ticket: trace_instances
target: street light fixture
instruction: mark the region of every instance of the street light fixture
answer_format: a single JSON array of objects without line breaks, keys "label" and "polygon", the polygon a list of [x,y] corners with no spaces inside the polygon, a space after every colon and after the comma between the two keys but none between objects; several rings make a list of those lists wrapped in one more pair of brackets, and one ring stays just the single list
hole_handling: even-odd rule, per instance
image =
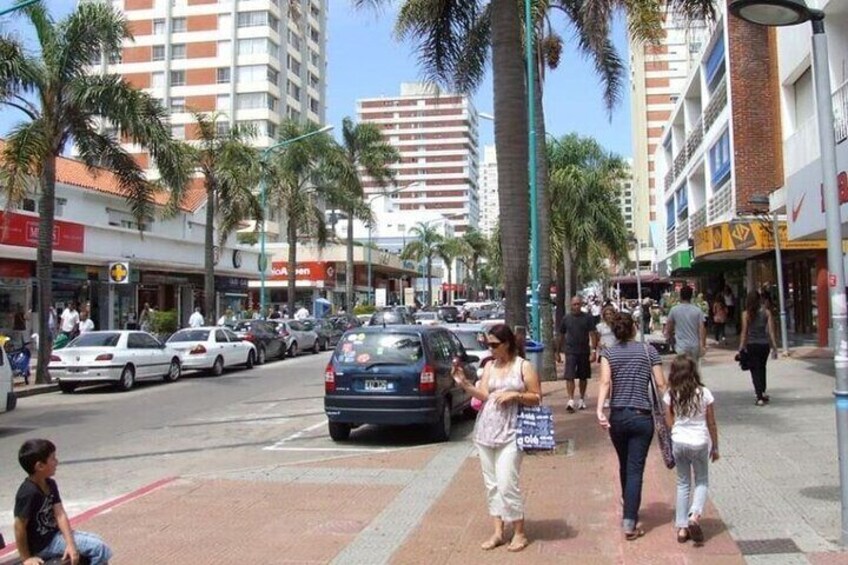
[{"label": "street light fixture", "polygon": [[846,300],[839,195],[837,185],[836,148],[827,41],[824,25],[824,11],[809,8],[803,0],[736,0],[728,7],[735,16],[751,23],[766,26],[781,26],[796,25],[810,20],[812,26],[812,56],[822,173],[823,196],[826,219],[827,255],[829,278],[831,315],[833,322],[833,338],[835,377],[835,387],[834,391],[841,492],[841,542],[843,546],[848,545],[848,329],[846,325]]},{"label": "street light fixture", "polygon": [[[778,215],[776,211],[772,214],[773,230],[773,236],[775,251],[775,257],[777,277],[778,292],[779,314],[782,348],[784,355],[789,355],[788,344],[787,317],[785,302],[783,277],[782,256],[780,244]],[[762,195],[748,198],[748,204],[770,206],[770,202],[769,197]]]},{"label": "street light fixture", "polygon": [[[265,172],[268,159],[272,151],[286,146],[290,144],[313,136],[331,131],[335,127],[332,125],[328,125],[319,129],[291,139],[281,141],[266,148],[260,154],[260,194],[262,213],[262,221],[260,237],[260,256],[259,260],[260,278],[260,309],[261,315],[265,315],[266,295],[266,281],[267,257],[265,252],[266,238],[267,196],[267,181]],[[290,270],[297,267],[294,265],[289,265]],[[294,245],[296,242],[289,242],[289,245]],[[292,296],[289,302],[293,303]]]},{"label": "street light fixture", "polygon": [[[367,253],[368,275],[368,296],[369,304],[373,305],[372,265],[372,237],[373,221],[368,223],[368,248]],[[424,184],[422,181],[416,181],[386,193],[377,194],[371,197],[367,202],[369,209],[374,200],[383,197],[388,197],[413,187]],[[353,218],[348,218],[349,223]]]}]

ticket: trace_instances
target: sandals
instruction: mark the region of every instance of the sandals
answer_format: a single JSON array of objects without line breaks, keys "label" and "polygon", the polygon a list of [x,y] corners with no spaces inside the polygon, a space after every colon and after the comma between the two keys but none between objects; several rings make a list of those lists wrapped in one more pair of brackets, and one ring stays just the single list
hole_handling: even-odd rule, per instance
[{"label": "sandals", "polygon": [[522,538],[517,539],[514,536],[507,549],[510,552],[519,552],[525,549],[530,543],[527,537],[522,536]]},{"label": "sandals", "polygon": [[687,528],[678,528],[677,539],[677,543],[686,543],[690,538],[689,532]]},{"label": "sandals", "polygon": [[694,520],[690,519],[688,523],[688,531],[691,538],[696,544],[701,544],[704,540],[704,534],[699,522]]},{"label": "sandals", "polygon": [[625,539],[628,541],[633,541],[645,535],[645,531],[642,529],[637,527],[635,530],[629,532],[625,532]]},{"label": "sandals", "polygon": [[505,543],[502,537],[493,536],[481,544],[481,549],[488,551],[497,548]]}]

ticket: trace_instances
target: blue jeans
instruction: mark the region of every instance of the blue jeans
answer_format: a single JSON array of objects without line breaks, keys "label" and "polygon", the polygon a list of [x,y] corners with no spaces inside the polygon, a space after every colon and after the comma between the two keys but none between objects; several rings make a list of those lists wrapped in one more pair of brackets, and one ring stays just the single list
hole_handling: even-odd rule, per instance
[{"label": "blue jeans", "polygon": [[[79,531],[73,531],[73,536],[75,544],[80,555],[87,557],[91,565],[105,565],[112,556],[111,550],[99,536],[91,533]],[[61,533],[57,532],[49,544],[37,554],[39,557],[45,560],[55,557],[62,557],[66,548],[65,540]]]},{"label": "blue jeans", "polygon": [[624,505],[623,520],[622,524],[624,531],[629,532],[634,530],[638,521],[638,515],[641,502],[641,495],[644,470],[648,452],[654,432],[653,420],[649,412],[627,408],[612,408],[609,418],[610,426],[609,433],[619,460],[619,472]]},{"label": "blue jeans", "polygon": [[[674,443],[673,450],[676,465],[677,475],[676,528],[685,528],[688,524],[688,518],[692,515],[702,516],[708,493],[708,486],[709,444],[698,446]],[[691,488],[694,479],[694,489]],[[692,494],[690,506],[690,492]]]}]

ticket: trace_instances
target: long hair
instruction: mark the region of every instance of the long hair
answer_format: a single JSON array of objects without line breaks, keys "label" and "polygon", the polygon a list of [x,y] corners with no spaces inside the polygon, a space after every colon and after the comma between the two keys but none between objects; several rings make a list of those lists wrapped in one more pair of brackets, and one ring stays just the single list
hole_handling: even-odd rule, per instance
[{"label": "long hair", "polygon": [[669,378],[669,391],[671,399],[671,407],[676,415],[691,417],[696,415],[700,410],[701,390],[703,386],[696,363],[689,355],[683,354],[677,356],[672,363]]},{"label": "long hair", "polygon": [[488,334],[497,338],[501,342],[507,343],[509,355],[512,358],[520,354],[519,347],[514,333],[510,327],[506,324],[498,324],[493,326],[488,330]]},{"label": "long hair", "polygon": [[746,309],[748,320],[748,324],[751,324],[756,318],[761,306],[761,301],[760,294],[756,291],[751,291],[747,294],[745,307]]}]

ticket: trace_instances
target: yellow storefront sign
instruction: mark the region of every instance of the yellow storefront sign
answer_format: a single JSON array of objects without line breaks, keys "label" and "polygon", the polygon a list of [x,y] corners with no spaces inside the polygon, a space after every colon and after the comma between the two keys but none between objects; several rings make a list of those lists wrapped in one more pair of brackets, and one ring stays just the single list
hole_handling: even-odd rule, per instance
[{"label": "yellow storefront sign", "polygon": [[[773,234],[773,224],[756,220],[751,221],[735,221],[702,228],[695,233],[694,255],[697,260],[713,254],[734,251],[745,251],[760,252],[774,249]],[[781,250],[821,250],[826,249],[826,240],[788,240],[788,227],[785,221],[780,223],[778,228]]]}]

